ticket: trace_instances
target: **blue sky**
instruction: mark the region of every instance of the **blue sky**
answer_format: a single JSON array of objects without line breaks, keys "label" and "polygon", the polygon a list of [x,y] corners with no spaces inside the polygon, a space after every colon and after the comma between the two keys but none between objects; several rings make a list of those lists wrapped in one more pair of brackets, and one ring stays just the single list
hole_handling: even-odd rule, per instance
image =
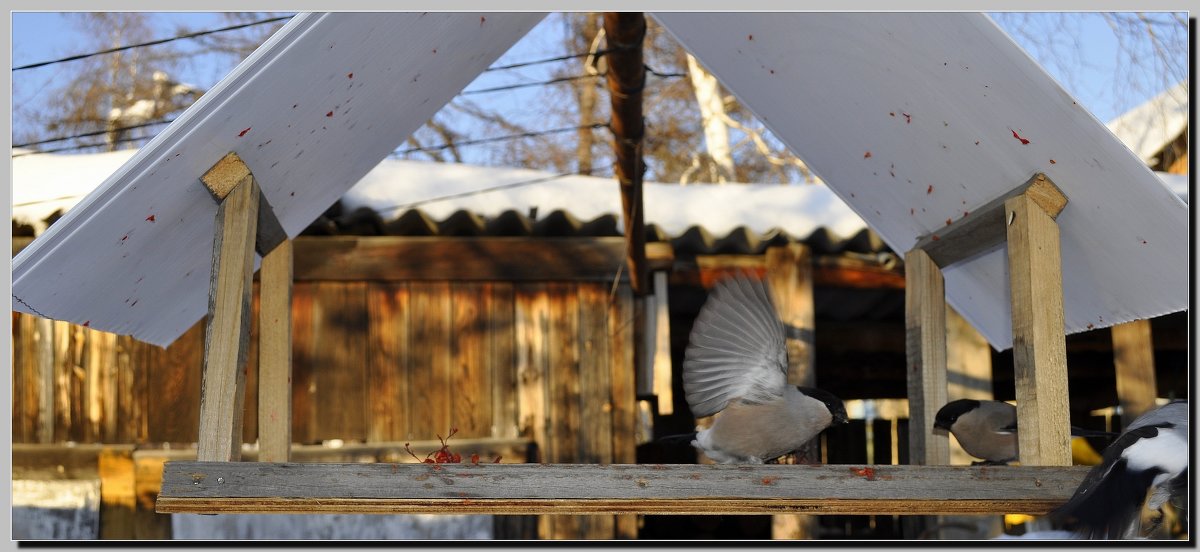
[{"label": "blue sky", "polygon": [[[1143,83],[1135,89],[1114,82],[1118,43],[1104,19],[1094,14],[1081,18],[1070,28],[1060,29],[1070,35],[1062,42],[1064,51],[1027,49],[1035,59],[1044,60],[1046,70],[1101,121],[1108,121],[1151,97],[1165,87],[1160,83]],[[12,66],[53,59],[88,51],[82,33],[62,13],[16,12],[12,16]],[[562,36],[565,27],[553,18],[548,18],[497,62],[507,63],[563,55]],[[481,105],[498,107],[515,120],[533,129],[542,128],[537,122],[538,114],[528,110],[535,88],[518,91],[479,95],[471,98]],[[67,66],[60,64],[13,73],[13,109],[36,99]],[[227,26],[227,22],[215,13],[174,12],[152,14],[158,37],[174,36],[179,25],[198,30]],[[193,58],[178,80],[204,88],[212,87],[234,64],[230,57],[201,56]],[[552,66],[542,65],[517,70],[482,74],[468,89],[547,79]],[[1034,23],[1049,21],[1055,14],[1034,14]],[[172,43],[185,51],[193,47],[191,40]],[[1002,27],[1017,24],[1003,18],[997,18]],[[1021,40],[1015,29],[1006,28],[1020,44]],[[14,119],[14,128],[22,122]]]}]

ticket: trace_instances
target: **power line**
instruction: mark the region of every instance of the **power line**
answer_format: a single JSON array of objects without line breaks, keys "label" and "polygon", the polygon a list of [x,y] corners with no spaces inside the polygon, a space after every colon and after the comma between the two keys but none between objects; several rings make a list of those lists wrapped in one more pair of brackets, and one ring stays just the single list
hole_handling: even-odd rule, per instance
[{"label": "power line", "polygon": [[549,63],[591,56],[601,56],[618,50],[621,48],[611,48],[594,51],[584,52],[525,62],[521,62],[507,65],[490,67],[484,72],[493,71],[506,70],[541,64]]},{"label": "power line", "polygon": [[584,74],[557,78],[544,81],[531,82],[488,88],[462,91],[459,95],[469,95],[487,93],[509,90],[528,87],[548,85],[558,83],[597,77],[602,77],[604,74]]},{"label": "power line", "polygon": [[146,136],[142,137],[133,137],[117,139],[110,142],[83,144],[46,150],[41,150],[15,153],[11,155],[11,158],[15,158],[32,155],[53,153],[91,148],[96,147],[104,147],[113,144],[124,143],[142,140],[148,140],[153,138],[153,136]]},{"label": "power line", "polygon": [[130,130],[171,123],[175,119],[166,119],[129,126],[84,133],[71,136],[57,137],[34,142],[13,145],[12,148],[19,148],[32,146],[87,137],[102,135],[111,132],[117,132]]},{"label": "power line", "polygon": [[565,172],[554,175],[506,184],[464,192],[445,195],[409,203],[373,209],[377,212],[398,209],[408,209],[425,204],[434,202],[471,196],[500,190],[520,187],[554,180],[577,174],[573,172]]},{"label": "power line", "polygon": [[13,72],[30,69],[92,57],[132,49],[163,44],[174,41],[193,38],[206,35],[224,32],[286,20],[294,16],[283,16],[215,29],[186,34],[168,38],[154,40],[147,42],[123,46],[84,54],[80,54],[54,60],[45,61],[12,68]]},{"label": "power line", "polygon": [[435,146],[421,147],[395,151],[390,155],[395,156],[418,152],[438,151],[456,147],[467,146],[518,139],[527,138],[587,129],[607,128],[609,123],[593,123],[593,124],[559,128],[540,131],[534,131],[502,136],[458,142],[452,142]]}]

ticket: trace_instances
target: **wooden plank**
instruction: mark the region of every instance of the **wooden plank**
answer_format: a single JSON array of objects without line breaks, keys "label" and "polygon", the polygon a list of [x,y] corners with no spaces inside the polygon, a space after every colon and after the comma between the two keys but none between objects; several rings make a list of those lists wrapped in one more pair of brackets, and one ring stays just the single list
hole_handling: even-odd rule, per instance
[{"label": "wooden plank", "polygon": [[102,419],[100,442],[111,443],[118,442],[118,437],[120,420],[118,418],[119,382],[117,359],[117,335],[105,332],[98,332],[101,357],[99,365],[101,373]]},{"label": "wooden plank", "polygon": [[[548,340],[549,298],[545,284],[516,284],[514,301],[517,369],[518,375],[519,419],[521,435],[534,441],[537,455],[530,461],[547,462],[550,458],[548,430],[549,393]],[[552,533],[552,522],[549,516],[538,516],[536,534],[545,538]]]},{"label": "wooden plank", "polygon": [[519,378],[515,351],[517,340],[515,313],[515,293],[513,284],[505,282],[489,283],[491,291],[489,298],[489,358],[493,380],[492,417],[492,436],[514,438],[520,434],[517,390]]},{"label": "wooden plank", "polygon": [[69,428],[67,440],[82,443],[86,442],[87,399],[86,388],[87,379],[86,362],[86,353],[88,337],[88,330],[82,326],[71,325],[71,334],[69,347],[70,397],[70,409],[73,421]]},{"label": "wooden plank", "polygon": [[[767,248],[765,258],[766,280],[770,287],[777,314],[787,330],[786,342],[788,366],[787,380],[790,385],[815,387],[817,383],[814,363],[815,355],[814,331],[815,319],[812,290],[812,262],[809,250],[803,243]],[[793,540],[813,538],[817,532],[817,519],[810,516],[788,515],[777,515],[772,518],[771,534],[774,540]],[[815,462],[820,460],[820,440],[814,439],[802,447],[796,454],[798,462]]]},{"label": "wooden plank", "polygon": [[[352,281],[369,280],[379,281],[448,280],[491,281],[612,281],[623,262],[625,248],[622,238],[565,238],[552,240],[520,238],[459,238],[374,236],[368,237],[332,236],[328,237],[300,237],[295,240],[295,277],[297,281],[316,280]],[[652,245],[647,250],[654,266],[670,266],[672,254],[669,244]],[[622,279],[627,279],[627,271],[622,270]],[[405,263],[397,263],[395,259],[405,259]]]},{"label": "wooden plank", "polygon": [[[616,293],[607,304],[607,328],[611,386],[612,422],[612,457],[614,463],[627,464],[636,464],[636,447],[637,407],[634,357],[633,352],[633,299],[631,289],[626,285],[620,285]],[[638,520],[636,515],[626,514],[615,517],[614,537],[620,539],[635,539],[638,533]]]},{"label": "wooden plank", "polygon": [[306,443],[314,442],[316,422],[315,397],[316,386],[315,375],[318,368],[315,361],[314,330],[314,321],[315,283],[297,283],[293,289],[293,341],[292,426],[293,442]]},{"label": "wooden plank", "polygon": [[653,343],[651,362],[653,367],[653,392],[657,399],[659,414],[664,416],[673,414],[673,376],[671,352],[669,302],[666,271],[654,271],[652,277],[654,308],[648,315],[654,318],[653,335],[649,336]]},{"label": "wooden plank", "polygon": [[[547,284],[548,300],[548,330],[546,336],[548,347],[548,375],[546,382],[548,389],[547,459],[551,462],[573,463],[579,461],[581,420],[578,327],[579,321],[579,306],[576,285],[555,282]],[[570,516],[550,516],[550,532],[543,538],[560,539],[578,539],[585,533],[581,518]]]},{"label": "wooden plank", "polygon": [[35,330],[36,354],[35,353],[36,379],[38,387],[38,405],[35,436],[38,443],[53,443],[54,427],[54,337],[53,333],[54,321],[36,316]]},{"label": "wooden plank", "polygon": [[[172,536],[171,515],[162,514],[155,511],[155,503],[160,490],[165,459],[151,451],[148,455],[140,451],[134,451],[132,456],[134,467],[134,493],[135,497],[134,520],[134,538],[141,540],[169,540]],[[194,451],[190,451],[194,456]]]},{"label": "wooden plank", "polygon": [[35,432],[39,402],[37,394],[40,388],[36,383],[35,329],[36,325],[35,315],[19,314],[14,326],[12,387],[13,391],[13,410],[12,414],[14,442],[36,442]]},{"label": "wooden plank", "polygon": [[450,394],[446,399],[451,402],[451,427],[457,429],[457,436],[466,438],[490,436],[492,432],[492,381],[491,366],[488,360],[489,301],[490,288],[483,284],[471,282],[457,282],[450,285],[452,315],[451,324],[451,347]]},{"label": "wooden plank", "polygon": [[1153,346],[1150,321],[1143,319],[1112,326],[1111,332],[1118,402],[1121,408],[1121,418],[1124,426],[1156,406],[1157,390]]},{"label": "wooden plank", "polygon": [[947,350],[947,400],[967,399],[988,400],[993,399],[991,348],[983,336],[951,307],[947,306],[946,324],[947,328],[946,346]]},{"label": "wooden plank", "polygon": [[11,238],[12,248],[12,256],[14,257],[22,250],[30,244],[35,238],[33,237],[24,236],[18,237],[15,236]]},{"label": "wooden plank", "polygon": [[889,289],[904,289],[904,275],[899,263],[888,263],[877,260],[839,255],[823,255],[812,260],[812,285],[872,289],[884,288]]},{"label": "wooden plank", "polygon": [[255,281],[252,286],[251,306],[248,318],[250,330],[247,345],[246,363],[243,370],[245,374],[244,391],[244,407],[242,411],[242,429],[239,439],[240,444],[256,443],[258,439],[258,361],[259,353],[260,309],[259,282]]},{"label": "wooden plank", "polygon": [[206,320],[201,320],[165,349],[153,347],[148,350],[145,375],[147,379],[147,399],[148,411],[147,422],[148,440],[152,442],[177,443],[197,443],[199,420],[200,398],[199,392],[202,378],[203,348]]},{"label": "wooden plank", "polygon": [[991,467],[820,465],[618,465],[500,464],[278,464],[251,462],[168,462],[165,467],[157,511],[175,513],[303,512],[386,513],[535,513],[576,514],[617,513],[672,514],[732,514],[799,513],[866,515],[916,515],[946,513],[1009,513],[1044,514],[1070,497],[1090,467],[1016,466]]},{"label": "wooden plank", "polygon": [[1020,195],[1005,202],[1008,251],[1012,309],[1014,372],[1019,431],[1020,462],[1024,465],[1066,466],[1071,464],[1069,402],[1065,345],[1059,229],[1052,212],[1047,212],[1034,196]]},{"label": "wooden plank", "polygon": [[136,505],[134,464],[130,450],[117,450],[105,449],[100,452],[98,458],[98,471],[101,482],[100,538],[108,540],[113,539],[133,539],[135,534],[134,512]]},{"label": "wooden plank", "polygon": [[[614,463],[613,450],[613,411],[612,379],[608,333],[608,286],[604,284],[579,283],[577,287],[579,311],[578,331],[579,373],[581,427],[578,432],[578,462],[604,465]],[[580,519],[581,525],[580,539],[614,539],[615,521],[614,516],[587,516]]]},{"label": "wooden plank", "polygon": [[291,326],[292,292],[292,243],[285,240],[263,258],[260,269],[258,364],[258,440],[262,462],[288,462],[291,442],[292,360]]},{"label": "wooden plank", "polygon": [[451,428],[451,405],[450,382],[451,360],[450,352],[451,312],[450,284],[446,282],[412,282],[410,286],[412,312],[409,322],[410,326],[409,401],[412,414],[409,425],[409,439],[431,439],[438,435],[446,436]]},{"label": "wooden plank", "polygon": [[229,152],[203,174],[200,179],[218,203],[225,199],[244,179],[251,176],[251,171],[236,153]]},{"label": "wooden plank", "polygon": [[105,396],[103,386],[103,358],[104,354],[102,339],[103,333],[94,330],[84,329],[84,384],[83,393],[84,397],[83,430],[85,442],[102,442],[103,421]]},{"label": "wooden plank", "polygon": [[29,444],[13,443],[11,449],[12,471],[13,479],[90,479],[99,477],[99,457],[102,452],[132,452],[134,445],[75,444],[71,445],[51,444]]},{"label": "wooden plank", "polygon": [[199,431],[199,457],[204,460],[237,460],[240,456],[245,385],[245,366],[250,328],[251,289],[255,258],[253,246],[257,220],[258,188],[253,176],[248,174],[221,201],[217,211],[209,295],[209,312],[205,338],[204,370],[202,380]]},{"label": "wooden plank", "polygon": [[409,435],[410,408],[407,385],[410,363],[408,358],[409,314],[409,291],[407,283],[393,282],[368,282],[368,366],[367,379],[368,389],[367,442],[403,440]]},{"label": "wooden plank", "polygon": [[366,440],[367,393],[365,385],[367,358],[367,303],[365,282],[318,282],[315,289],[316,293],[314,316],[314,357],[317,368],[315,375],[316,392],[315,397],[316,425],[314,438],[318,440],[340,439],[347,440]]},{"label": "wooden plank", "polygon": [[128,443],[137,442],[138,426],[140,421],[137,416],[137,398],[135,394],[134,365],[137,360],[137,342],[132,337],[121,335],[116,338],[117,388],[117,417],[119,421],[115,442]]},{"label": "wooden plank", "polygon": [[906,333],[908,376],[910,463],[929,465],[945,465],[949,460],[947,436],[932,433],[936,411],[947,402],[946,367],[946,307],[942,272],[924,250],[914,249],[905,255],[907,286],[905,290],[906,310]]},{"label": "wooden plank", "polygon": [[55,361],[54,372],[54,442],[64,442],[70,440],[70,432],[73,426],[73,412],[71,398],[74,376],[74,367],[71,354],[71,336],[75,331],[71,324],[61,321],[54,321],[54,357]]},{"label": "wooden plank", "polygon": [[970,210],[968,214],[944,228],[920,238],[914,248],[925,250],[939,267],[944,268],[995,248],[1006,240],[1006,219],[1005,203],[1010,199],[1020,196],[1027,196],[1054,220],[1068,202],[1063,194],[1045,174],[1037,173],[1026,182],[1007,193],[983,205]]}]

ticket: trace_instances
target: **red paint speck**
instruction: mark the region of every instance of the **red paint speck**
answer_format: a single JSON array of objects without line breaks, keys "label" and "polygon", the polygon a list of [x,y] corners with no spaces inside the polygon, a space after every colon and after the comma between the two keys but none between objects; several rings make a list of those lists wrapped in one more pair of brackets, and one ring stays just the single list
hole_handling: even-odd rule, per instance
[{"label": "red paint speck", "polygon": [[238,135],[238,137],[242,137],[253,127],[247,127],[247,128],[241,131]]},{"label": "red paint speck", "polygon": [[963,212],[963,217],[967,217],[969,214],[968,210]]},{"label": "red paint speck", "polygon": [[932,234],[931,237],[932,241],[937,241],[940,239],[937,234]]},{"label": "red paint speck", "polygon": [[437,49],[435,48],[436,49],[432,49],[432,53],[435,54],[437,53]]},{"label": "red paint speck", "polygon": [[1024,145],[1027,145],[1031,142],[1027,139],[1023,138],[1021,138],[1015,130],[1012,130],[1013,137],[1018,140]]},{"label": "red paint speck", "polygon": [[902,112],[901,114],[906,118],[906,124],[910,124],[911,122],[911,115]]},{"label": "red paint speck", "polygon": [[144,220],[151,222],[155,222],[156,220],[155,215],[150,215]]},{"label": "red paint speck", "polygon": [[81,325],[84,327],[89,327],[90,325],[90,320],[86,321]]},{"label": "red paint speck", "polygon": [[748,36],[748,40],[752,41],[753,39],[753,35],[751,34],[749,35]]},{"label": "red paint speck", "polygon": [[121,239],[122,242],[126,240],[129,236],[130,235],[126,234]]},{"label": "red paint speck", "polygon": [[332,117],[333,115],[333,111],[329,111],[325,116],[328,117]]},{"label": "red paint speck", "polygon": [[348,73],[348,75],[347,75],[349,79],[353,79],[354,74],[351,72],[352,73]]},{"label": "red paint speck", "polygon": [[980,143],[980,141],[975,141],[974,144],[978,146]]},{"label": "red paint speck", "polygon": [[482,16],[481,15],[480,22],[480,23],[481,28],[484,24],[486,20],[486,18]]},{"label": "red paint speck", "polygon": [[866,158],[870,158],[872,155],[870,151],[866,151],[863,157]]},{"label": "red paint speck", "polygon": [[1148,243],[1146,240],[1142,240],[1141,244],[1142,243],[1144,245]]},{"label": "red paint speck", "polygon": [[895,113],[893,112],[889,112],[889,114],[890,116],[895,117]]},{"label": "red paint speck", "polygon": [[852,198],[857,196],[856,195],[856,194],[852,192],[850,194]]},{"label": "red paint speck", "polygon": [[910,208],[910,215],[915,215],[915,210],[914,208]]},{"label": "red paint speck", "polygon": [[933,190],[933,186],[931,185],[930,184],[927,188],[927,195],[931,194]]},{"label": "red paint speck", "polygon": [[1051,159],[1049,160],[1050,164],[1056,164],[1056,161],[1053,159]]},{"label": "red paint speck", "polygon": [[952,223],[952,219],[950,218],[949,217],[946,221],[946,225],[951,225]]},{"label": "red paint speck", "polygon": [[769,71],[770,74],[774,74],[776,72],[773,70],[774,69],[770,70]]},{"label": "red paint speck", "polygon": [[288,194],[292,197],[296,196],[295,195],[295,192],[293,191]]},{"label": "red paint speck", "polygon": [[1090,330],[1094,328],[1094,325],[1090,323],[1088,323],[1086,327],[1086,328]]},{"label": "red paint speck", "polygon": [[865,477],[868,480],[875,480],[875,469],[868,467],[862,468],[851,468],[851,471],[856,475]]}]

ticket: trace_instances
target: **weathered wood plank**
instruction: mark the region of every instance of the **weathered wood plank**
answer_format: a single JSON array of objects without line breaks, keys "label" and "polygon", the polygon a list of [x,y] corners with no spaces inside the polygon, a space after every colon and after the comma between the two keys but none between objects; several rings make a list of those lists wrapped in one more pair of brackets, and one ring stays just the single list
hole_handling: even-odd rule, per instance
[{"label": "weathered wood plank", "polygon": [[147,367],[155,367],[146,370],[148,394],[147,399],[149,416],[147,420],[149,442],[196,443],[198,434],[200,394],[204,335],[207,320],[201,320],[165,349],[150,347],[147,356]]},{"label": "weathered wood plank", "polygon": [[292,359],[291,325],[292,293],[292,243],[285,240],[263,258],[260,269],[258,364],[258,441],[263,462],[288,462],[291,441]]},{"label": "weathered wood plank", "polygon": [[532,439],[538,446],[539,461],[548,461],[547,440],[547,376],[548,348],[546,337],[548,321],[549,301],[544,284],[517,284],[515,295],[515,310],[516,350],[518,376],[519,416],[521,435]]},{"label": "weathered wood plank", "polygon": [[13,393],[12,412],[13,442],[36,442],[35,430],[39,405],[38,392],[40,388],[36,383],[37,368],[35,350],[36,316],[27,314],[18,314],[14,325],[12,386]]},{"label": "weathered wood plank", "polygon": [[[632,292],[628,285],[621,284],[608,304],[607,313],[608,346],[611,375],[612,429],[613,463],[634,464],[636,460],[636,436],[637,418],[636,377],[633,350],[633,301]],[[635,539],[638,532],[638,520],[636,515],[626,514],[615,517],[614,537],[620,539]]]},{"label": "weathered wood plank", "polygon": [[316,364],[314,338],[314,319],[315,283],[296,283],[293,289],[293,333],[292,358],[293,362],[292,405],[292,414],[293,442],[310,443],[315,442],[314,433],[316,425],[315,396],[316,384],[315,375],[318,368]]},{"label": "weathered wood plank", "polygon": [[38,387],[38,404],[35,436],[37,442],[44,443],[53,442],[54,426],[54,337],[53,333],[54,321],[46,318],[36,317],[35,330],[36,353],[35,357],[36,375],[35,380]]},{"label": "weathered wood plank", "polygon": [[133,451],[135,508],[134,513],[134,538],[141,540],[169,540],[172,536],[171,515],[162,514],[155,511],[155,501],[160,490],[165,459],[152,453],[147,456],[140,451]]},{"label": "weathered wood plank", "polygon": [[[654,329],[652,335],[648,335],[648,350],[653,352],[649,359],[652,365],[653,381],[653,392],[657,399],[658,414],[666,416],[673,413],[674,400],[673,391],[673,375],[670,345],[670,324],[667,273],[663,271],[653,271],[648,285],[653,285],[653,311],[647,314],[653,319],[653,324],[647,326]],[[646,305],[652,304],[648,299]]]},{"label": "weathered wood plank", "polygon": [[995,248],[1006,240],[1006,201],[1019,196],[1028,197],[1054,220],[1068,202],[1065,197],[1045,174],[1037,173],[1025,183],[1006,194],[970,211],[967,215],[944,228],[920,238],[913,249],[924,249],[939,267],[944,268]]},{"label": "weathered wood plank", "polygon": [[451,284],[451,297],[452,311],[450,393],[446,398],[451,404],[451,427],[458,429],[457,435],[464,438],[491,436],[492,430],[492,375],[488,358],[488,321],[490,289],[485,284],[470,282],[456,282]]},{"label": "weathered wood plank", "polygon": [[69,359],[65,368],[70,382],[68,387],[69,391],[70,410],[73,423],[69,425],[67,440],[82,443],[86,442],[87,399],[86,388],[87,381],[86,362],[86,355],[88,336],[88,329],[77,325],[70,325]]},{"label": "weathered wood plank", "polygon": [[71,399],[74,377],[74,366],[71,353],[71,336],[75,331],[70,323],[61,321],[54,321],[54,356],[55,360],[54,373],[54,442],[63,442],[71,440],[70,432],[73,427],[74,413]]},{"label": "weathered wood plank", "polygon": [[[579,305],[576,285],[555,282],[547,284],[549,302],[547,339],[548,347],[548,423],[546,448],[548,453],[546,457],[551,462],[571,463],[579,461],[581,418],[579,360],[580,352],[578,346]],[[582,519],[570,516],[550,516],[549,534],[543,534],[544,538],[559,539],[576,539],[584,533]]]},{"label": "weathered wood plank", "polygon": [[258,281],[253,281],[250,310],[248,318],[249,326],[246,360],[243,370],[245,377],[243,394],[242,427],[239,438],[239,443],[256,443],[258,438],[258,405],[259,347],[261,326],[260,321],[260,285]]},{"label": "weathered wood plank", "polygon": [[1065,466],[1071,464],[1069,411],[1059,230],[1051,212],[1047,212],[1034,196],[1022,195],[1005,201],[1007,237],[1012,310],[1014,372],[1019,431],[1020,462],[1025,465]]},{"label": "weathered wood plank", "polygon": [[407,384],[410,364],[408,359],[409,313],[409,291],[407,283],[395,282],[369,282],[368,293],[371,299],[368,303],[368,407],[367,442],[403,440],[409,435],[410,408]]},{"label": "weathered wood plank", "polygon": [[449,282],[412,282],[410,286],[412,313],[410,317],[410,363],[408,369],[410,410],[412,414],[409,425],[410,439],[430,439],[438,435],[446,436],[451,429],[450,378],[451,365],[450,338],[452,320],[450,286]]},{"label": "weathered wood plank", "polygon": [[932,433],[936,412],[947,402],[946,335],[946,307],[942,272],[928,254],[921,249],[913,249],[905,255],[906,282],[906,335],[909,413],[910,462],[916,464],[943,465],[949,462],[948,437]]},{"label": "weathered wood plank", "polygon": [[140,397],[135,394],[134,366],[138,359],[138,343],[130,336],[121,335],[117,337],[116,343],[117,383],[117,417],[119,421],[116,438],[116,442],[126,443],[137,442],[138,426],[140,422],[137,412],[138,408],[137,401]]},{"label": "weathered wood plank", "polygon": [[496,437],[515,438],[520,434],[517,389],[519,380],[516,353],[517,337],[515,315],[515,292],[513,284],[505,282],[489,283],[491,291],[489,299],[489,313],[490,328],[488,334],[490,351],[489,358],[493,380],[492,417],[493,430],[492,435]]},{"label": "weathered wood plank", "polygon": [[318,440],[338,439],[349,440],[364,440],[366,436],[367,392],[365,387],[367,358],[367,299],[365,282],[317,282],[314,312],[315,397],[316,425],[314,438]]},{"label": "weathered wood plank", "polygon": [[168,462],[165,467],[157,511],[179,513],[288,512],[558,514],[636,513],[655,514],[734,514],[789,513],[900,515],[951,513],[1013,513],[1044,514],[1070,497],[1089,468],[1014,466],[992,467],[812,465],[614,465],[372,464]]},{"label": "weathered wood plank", "polygon": [[205,337],[204,369],[201,385],[201,400],[198,444],[201,458],[205,460],[237,460],[240,456],[245,385],[245,365],[250,328],[251,288],[254,269],[254,239],[257,223],[258,187],[252,175],[247,174],[220,202],[217,213],[209,294],[209,314]]},{"label": "weathered wood plank", "polygon": [[101,516],[100,539],[132,539],[135,535],[135,524],[134,511],[136,506],[135,483],[135,471],[131,451],[125,450],[104,449],[98,455],[98,473],[101,480]]},{"label": "weathered wood plank", "polygon": [[1121,409],[1121,417],[1123,425],[1127,425],[1139,416],[1156,406],[1157,388],[1154,359],[1154,350],[1151,335],[1151,325],[1149,320],[1138,320],[1112,326],[1111,333],[1116,379],[1117,396]]},{"label": "weathered wood plank", "polygon": [[[578,462],[592,464],[613,464],[612,390],[608,343],[608,289],[606,284],[580,283],[577,287],[577,301],[579,315],[577,341],[579,360],[579,396],[581,425],[577,433]],[[585,516],[580,519],[581,530],[578,538],[593,539],[614,539],[615,521],[614,516]]]},{"label": "weathered wood plank", "polygon": [[[296,280],[397,281],[429,280],[516,281],[571,281],[578,280],[611,281],[624,260],[625,247],[622,238],[569,238],[549,240],[518,238],[458,238],[377,236],[367,237],[338,236],[314,238],[301,237],[295,240],[295,276]],[[674,255],[668,243],[655,243],[647,246],[651,267],[668,268]],[[622,278],[627,280],[627,271],[622,271]],[[405,259],[405,263],[396,263],[395,259]]]}]

